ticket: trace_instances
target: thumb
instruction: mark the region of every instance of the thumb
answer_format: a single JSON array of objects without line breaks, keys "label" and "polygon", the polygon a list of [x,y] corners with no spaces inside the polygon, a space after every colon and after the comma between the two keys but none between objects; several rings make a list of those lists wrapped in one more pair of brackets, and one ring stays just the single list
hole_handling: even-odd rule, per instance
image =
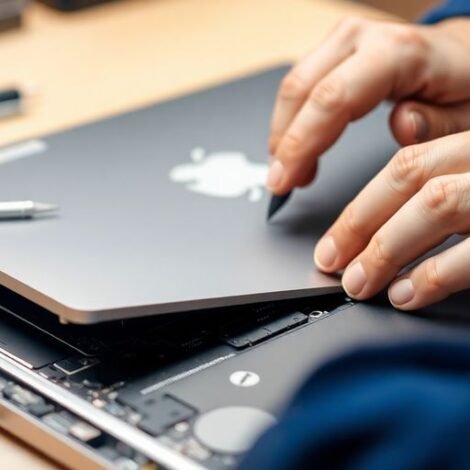
[{"label": "thumb", "polygon": [[390,125],[393,133],[397,141],[403,146],[410,145],[434,139],[451,134],[470,130],[470,101],[452,105],[432,105],[420,102],[409,101],[405,101],[396,105],[390,117]]}]

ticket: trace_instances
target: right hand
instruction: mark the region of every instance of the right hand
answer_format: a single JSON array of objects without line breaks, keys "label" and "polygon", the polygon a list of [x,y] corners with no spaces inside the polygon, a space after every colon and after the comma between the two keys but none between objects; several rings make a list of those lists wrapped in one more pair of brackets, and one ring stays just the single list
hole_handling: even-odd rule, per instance
[{"label": "right hand", "polygon": [[462,19],[449,20],[434,26],[387,23],[356,18],[350,18],[343,21],[321,45],[293,67],[282,82],[274,109],[269,145],[272,158],[267,187],[275,194],[283,194],[298,186],[305,186],[313,180],[320,155],[336,141],[349,123],[363,116],[385,99],[396,102],[390,121],[393,132],[400,145],[407,145],[470,129],[470,20]]}]

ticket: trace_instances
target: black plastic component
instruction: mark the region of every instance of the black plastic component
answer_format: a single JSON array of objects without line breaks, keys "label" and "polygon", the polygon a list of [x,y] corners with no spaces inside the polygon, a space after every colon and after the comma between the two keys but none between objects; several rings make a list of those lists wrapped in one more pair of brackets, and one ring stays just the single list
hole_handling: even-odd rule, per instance
[{"label": "black plastic component", "polygon": [[39,369],[53,362],[59,361],[67,357],[72,355],[72,350],[66,346],[51,338],[45,333],[37,329],[10,315],[10,311],[5,309],[0,304],[0,341],[2,349],[12,358],[32,369]]},{"label": "black plastic component", "polygon": [[242,349],[259,343],[271,337],[291,329],[299,326],[308,322],[308,316],[300,312],[294,312],[296,313],[289,314],[268,322],[257,328],[227,333],[223,335],[223,340],[228,344],[238,349]]},{"label": "black plastic component", "polygon": [[106,364],[102,363],[69,376],[70,383],[80,384],[84,387],[90,390],[99,390],[106,387],[109,387],[125,378],[125,371],[119,369],[116,364],[112,363]]},{"label": "black plastic component", "polygon": [[170,427],[180,422],[185,421],[193,417],[197,413],[194,409],[168,395],[164,396],[156,400],[152,398],[143,401],[141,407],[140,411],[149,413],[142,420],[138,425],[140,429],[154,436],[157,436],[163,433]]},{"label": "black plastic component", "polygon": [[230,338],[226,338],[226,343],[238,349],[243,349],[243,348],[257,344],[267,339],[272,336],[271,332],[263,328],[258,328]]},{"label": "black plastic component", "polygon": [[99,363],[99,361],[97,358],[83,357],[71,357],[58,362],[54,364],[54,366],[68,375],[74,374],[87,369]]},{"label": "black plastic component", "polygon": [[44,3],[54,8],[64,11],[68,11],[68,12],[77,10],[93,6],[111,1],[112,0],[40,0]]}]

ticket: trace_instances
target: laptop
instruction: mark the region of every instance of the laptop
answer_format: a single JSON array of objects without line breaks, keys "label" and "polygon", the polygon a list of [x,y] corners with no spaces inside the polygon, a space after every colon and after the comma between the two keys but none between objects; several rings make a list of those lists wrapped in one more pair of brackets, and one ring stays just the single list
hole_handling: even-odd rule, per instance
[{"label": "laptop", "polygon": [[[316,283],[289,299],[290,281],[279,276],[257,281],[250,271],[266,274],[267,266],[301,280],[300,270],[311,269],[311,248],[318,235],[359,188],[355,188],[390,156],[385,107],[355,125],[322,163],[321,176],[313,187],[297,193],[269,227],[264,221],[268,197],[258,187],[243,191],[236,185],[230,187],[232,196],[210,197],[199,186],[187,188],[183,183],[194,185],[194,168],[211,155],[230,150],[238,161],[264,164],[265,119],[284,68],[264,72],[205,92],[12,148],[0,155],[6,162],[2,168],[2,198],[17,198],[26,187],[34,198],[61,204],[60,218],[1,224],[3,280],[18,280],[0,288],[0,426],[50,457],[70,468],[137,470],[221,470],[234,468],[264,430],[274,424],[294,391],[309,373],[330,357],[365,344],[440,338],[470,339],[466,318],[470,298],[467,292],[412,316],[395,311],[380,297],[369,303],[354,303],[337,290],[337,284]],[[90,278],[121,300],[120,306],[131,300],[139,271],[127,262],[143,247],[155,238],[176,258],[166,274],[177,283],[180,271],[182,295],[197,308],[163,313],[157,297],[152,297],[158,316],[128,309],[129,318],[111,317],[99,300],[116,302],[110,294],[98,296]],[[229,292],[223,272],[215,263],[203,263],[212,245],[226,269],[231,259],[233,289],[222,307],[222,297],[200,295],[208,287],[201,279],[210,278],[218,295]],[[54,299],[55,307],[78,294],[82,288],[81,310],[74,305],[85,320],[63,324],[58,317],[68,310],[49,310],[42,298]],[[196,141],[182,159],[148,150],[149,141],[160,149],[165,138],[152,136],[172,134],[177,156]],[[119,272],[112,285],[84,267],[97,268],[107,258]],[[123,159],[111,160],[103,142],[116,142]],[[249,284],[241,276],[264,288],[263,295],[246,298]],[[185,127],[186,134],[175,137],[178,121],[187,123],[190,115],[195,128]],[[233,254],[217,251],[224,238],[240,259],[235,263]],[[21,173],[28,183],[17,190],[3,171],[18,181]],[[147,272],[164,282],[164,265]],[[66,152],[70,142],[79,147],[84,167],[74,152]],[[211,210],[215,214],[207,229],[199,222]],[[66,187],[50,176],[50,172],[68,176]],[[196,289],[188,289],[186,269],[195,276]],[[143,213],[137,212],[133,187],[137,186]],[[100,254],[87,230],[96,234],[104,255]],[[222,122],[225,118],[240,125],[229,130]],[[122,128],[129,129],[129,142],[119,136]],[[165,249],[147,253],[152,262],[156,252],[164,258]],[[174,236],[180,250],[173,245],[170,230],[181,229]],[[129,225],[146,229],[141,234],[127,229]],[[58,155],[72,155],[63,167]],[[258,245],[246,247],[250,233]],[[14,238],[21,249],[11,255]],[[95,202],[102,186],[109,191]],[[266,300],[266,296],[281,294],[278,301]],[[103,221],[126,234],[113,233]],[[59,278],[66,273],[71,277],[69,284]],[[193,241],[206,242],[196,251]],[[67,255],[74,248],[82,258]],[[127,271],[127,285],[118,284]],[[48,266],[41,248],[51,256]],[[92,137],[101,142],[98,154]],[[157,159],[162,176],[154,172]],[[64,225],[64,234],[56,227],[59,222]],[[137,166],[128,165],[129,154]],[[204,126],[195,118],[204,115]],[[242,115],[248,101],[250,112]],[[70,232],[80,230],[81,239]],[[67,243],[70,235],[76,247]],[[44,285],[38,280],[50,276]],[[178,257],[181,250],[189,259]],[[242,128],[248,137],[239,137]],[[23,261],[27,254],[31,267]],[[232,231],[242,238],[234,240]],[[191,176],[187,183],[188,164]]]},{"label": "laptop", "polygon": [[288,205],[268,225],[266,218],[269,196],[264,187],[267,174],[267,144],[269,117],[280,81],[288,68],[280,67],[197,93],[109,119],[34,140],[18,143],[0,151],[0,194],[2,200],[32,199],[56,204],[61,208],[56,215],[23,221],[2,221],[0,233],[0,284],[32,301],[65,321],[84,324],[143,316],[341,292],[340,279],[317,272],[312,261],[313,245],[347,203],[394,153],[396,146],[389,134],[386,123],[387,107],[381,108],[370,118],[353,125],[343,138],[322,160],[318,181],[308,189],[296,191]]}]

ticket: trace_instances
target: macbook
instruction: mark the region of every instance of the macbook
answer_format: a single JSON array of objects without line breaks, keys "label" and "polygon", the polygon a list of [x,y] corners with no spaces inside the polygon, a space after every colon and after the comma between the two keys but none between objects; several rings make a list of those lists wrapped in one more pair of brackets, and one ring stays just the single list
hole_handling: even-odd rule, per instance
[{"label": "macbook", "polygon": [[[371,175],[393,154],[394,146],[387,131],[387,108],[382,108],[350,128],[342,140],[322,159],[319,178],[309,189],[299,190],[270,224],[265,223],[269,198],[265,192],[267,120],[283,69],[279,68],[193,95],[49,137],[21,143],[0,151],[0,197],[4,200],[29,198],[61,205],[58,216],[0,224],[1,270],[0,307],[0,426],[69,468],[136,470],[233,470],[263,431],[277,422],[290,397],[312,371],[333,356],[365,344],[455,338],[468,341],[468,291],[414,315],[397,312],[380,296],[372,302],[354,303],[340,292],[338,280],[321,276],[313,269],[312,250],[316,239]],[[253,299],[285,299],[252,303]]]},{"label": "macbook", "polygon": [[339,279],[321,274],[315,269],[312,258],[314,244],[344,206],[393,153],[395,148],[387,127],[386,107],[353,126],[322,160],[318,180],[309,189],[297,191],[286,206],[267,224],[266,215],[270,195],[264,190],[268,163],[267,142],[270,113],[280,81],[288,69],[280,67],[203,91],[105,120],[31,141],[21,142],[0,151],[0,200],[35,200],[59,205],[58,214],[20,221],[2,221],[0,232],[0,284],[69,322],[90,323],[142,316],[326,294],[341,291]]}]

